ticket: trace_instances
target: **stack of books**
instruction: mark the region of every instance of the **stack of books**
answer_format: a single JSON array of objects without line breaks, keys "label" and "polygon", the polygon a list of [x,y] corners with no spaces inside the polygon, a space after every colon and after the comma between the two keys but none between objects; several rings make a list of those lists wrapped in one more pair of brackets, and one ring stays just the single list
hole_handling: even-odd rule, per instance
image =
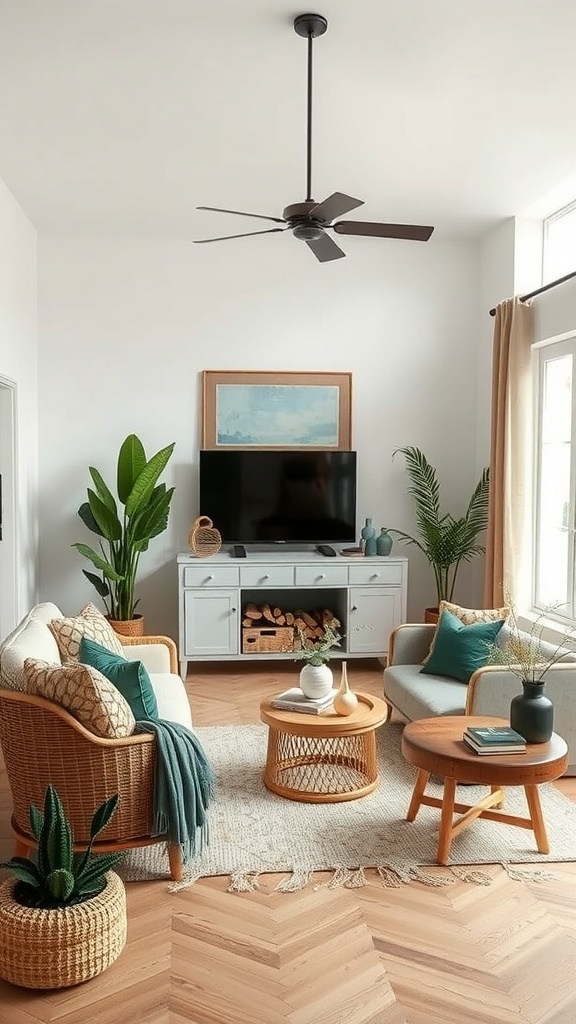
[{"label": "stack of books", "polygon": [[332,689],[327,696],[320,698],[307,698],[299,687],[295,687],[285,691],[272,699],[271,703],[273,707],[280,710],[301,712],[311,714],[319,714],[331,707],[338,689]]},{"label": "stack of books", "polygon": [[464,740],[477,754],[486,755],[499,753],[504,754],[521,753],[526,752],[526,741],[521,735],[509,726],[488,726],[480,727],[468,726],[463,735]]}]

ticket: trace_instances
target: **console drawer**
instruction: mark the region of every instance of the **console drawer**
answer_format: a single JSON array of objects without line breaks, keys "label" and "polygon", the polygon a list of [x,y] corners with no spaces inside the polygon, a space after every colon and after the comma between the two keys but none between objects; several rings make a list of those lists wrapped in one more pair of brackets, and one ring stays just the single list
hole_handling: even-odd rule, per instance
[{"label": "console drawer", "polygon": [[347,575],[348,571],[346,565],[326,565],[313,564],[309,565],[297,565],[295,568],[295,586],[315,587],[346,586],[348,581]]},{"label": "console drawer", "polygon": [[240,584],[244,587],[264,587],[268,588],[279,587],[292,586],[294,582],[294,571],[293,566],[284,564],[278,565],[262,565],[242,565],[240,568]]},{"label": "console drawer", "polygon": [[186,566],[183,573],[183,584],[185,588],[220,587],[233,587],[238,586],[239,578],[238,566],[217,566],[204,563],[200,565]]},{"label": "console drawer", "polygon": [[354,565],[349,567],[349,581],[351,585],[376,585],[380,586],[393,585],[400,585],[402,582],[402,564],[398,563],[387,563],[384,557],[379,563],[372,562],[360,565]]}]

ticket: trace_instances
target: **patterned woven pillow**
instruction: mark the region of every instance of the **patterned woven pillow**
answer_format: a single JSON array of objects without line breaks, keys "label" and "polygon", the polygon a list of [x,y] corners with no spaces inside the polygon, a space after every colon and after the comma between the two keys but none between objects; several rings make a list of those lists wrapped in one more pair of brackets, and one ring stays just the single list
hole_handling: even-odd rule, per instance
[{"label": "patterned woven pillow", "polygon": [[440,619],[443,611],[447,610],[465,625],[471,625],[480,622],[486,622],[506,620],[510,612],[510,608],[505,606],[497,609],[471,609],[462,607],[447,601],[441,601],[439,605],[439,621],[431,643],[429,651],[422,664],[426,665],[434,650]]},{"label": "patterned woven pillow", "polygon": [[107,738],[121,738],[131,735],[135,728],[135,718],[125,698],[101,673],[91,667],[75,662],[60,666],[29,658],[24,661],[24,679],[26,691],[30,694],[44,697],[62,706],[89,730],[99,736]]},{"label": "patterned woven pillow", "polygon": [[49,623],[49,627],[56,639],[63,663],[78,660],[80,642],[83,637],[93,640],[113,653],[121,657],[126,657],[121,641],[105,617],[92,603],[88,603],[76,617],[52,619]]}]

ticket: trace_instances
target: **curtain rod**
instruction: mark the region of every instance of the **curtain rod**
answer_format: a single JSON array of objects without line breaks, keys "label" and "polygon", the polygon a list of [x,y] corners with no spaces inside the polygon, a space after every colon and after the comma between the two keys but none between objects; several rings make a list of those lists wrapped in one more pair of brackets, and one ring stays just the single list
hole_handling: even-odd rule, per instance
[{"label": "curtain rod", "polygon": [[[576,270],[535,290],[527,294],[520,297],[520,301],[524,302],[559,285],[571,279],[576,277]],[[490,316],[495,316],[496,312],[495,307],[489,311]]]}]

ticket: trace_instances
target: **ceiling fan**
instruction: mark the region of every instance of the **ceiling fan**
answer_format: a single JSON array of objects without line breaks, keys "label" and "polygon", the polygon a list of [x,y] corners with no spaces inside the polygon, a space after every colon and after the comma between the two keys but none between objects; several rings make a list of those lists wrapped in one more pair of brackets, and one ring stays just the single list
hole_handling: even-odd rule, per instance
[{"label": "ceiling fan", "polygon": [[308,40],[307,115],[307,195],[306,201],[286,206],[282,218],[200,205],[197,209],[231,214],[266,220],[282,226],[265,230],[212,238],[194,240],[199,244],[237,238],[285,231],[290,229],[295,237],[305,242],[320,262],[332,261],[346,255],[327,233],[329,229],[341,234],[423,241],[428,240],[435,228],[428,226],[351,221],[332,221],[364,204],[361,200],[336,192],[319,204],[311,197],[312,111],[312,87],[313,39],[324,34],[328,26],[326,17],[316,14],[301,14],[294,19],[294,32]]}]

